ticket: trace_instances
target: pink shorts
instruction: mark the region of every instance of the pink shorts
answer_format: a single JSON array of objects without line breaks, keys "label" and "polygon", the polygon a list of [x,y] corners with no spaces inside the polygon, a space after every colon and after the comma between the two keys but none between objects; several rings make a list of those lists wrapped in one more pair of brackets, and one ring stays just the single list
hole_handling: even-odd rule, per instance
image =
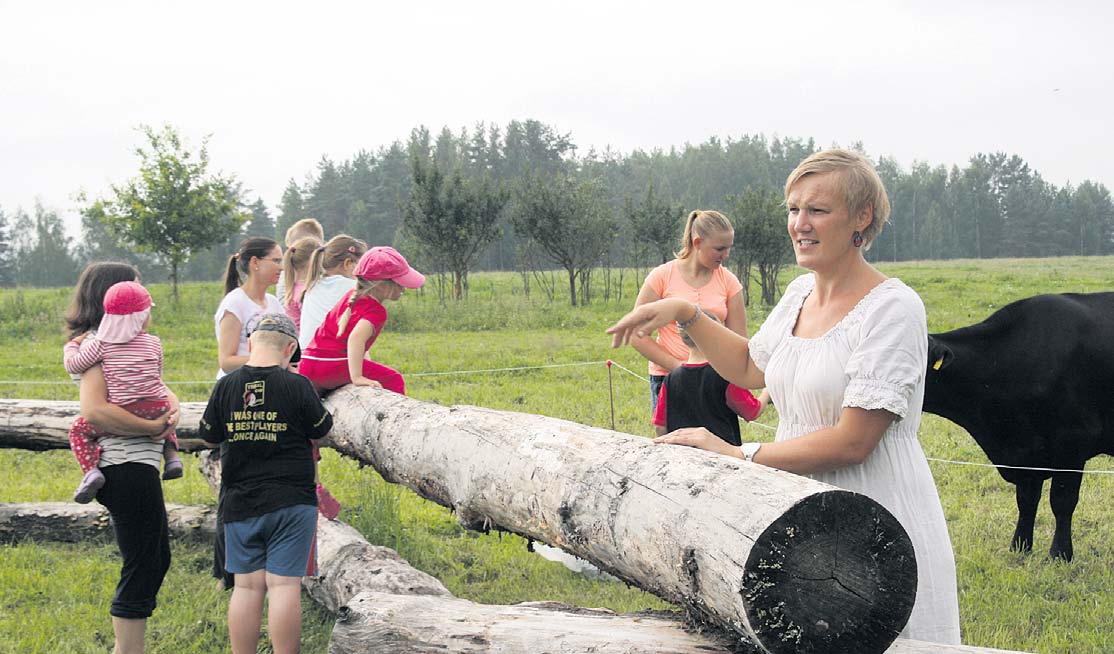
[{"label": "pink shorts", "polygon": [[[307,355],[303,355],[299,364],[298,372],[310,379],[316,389],[320,391],[334,389],[345,384],[351,383],[347,359],[323,359],[311,358]],[[364,359],[363,364],[363,374],[366,378],[380,382],[385,389],[401,394],[405,394],[405,382],[400,372],[388,366]]]}]

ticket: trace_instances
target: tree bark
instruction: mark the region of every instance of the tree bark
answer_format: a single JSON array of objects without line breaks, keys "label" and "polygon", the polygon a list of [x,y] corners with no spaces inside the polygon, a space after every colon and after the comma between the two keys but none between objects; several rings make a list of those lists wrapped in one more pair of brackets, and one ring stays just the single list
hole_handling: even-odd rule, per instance
[{"label": "tree bark", "polygon": [[[525,603],[507,606],[481,605],[457,598],[390,595],[369,592],[357,594],[340,611],[330,639],[329,654],[476,654],[480,652],[498,652],[502,654],[749,654],[763,651],[720,630],[693,630],[686,627],[677,615],[661,612],[622,615],[603,609],[585,609],[552,602]],[[884,654],[1023,654],[1017,652],[897,639]]]},{"label": "tree bark", "polygon": [[[75,401],[60,401],[5,399],[0,401],[0,447],[25,449],[37,451],[69,448],[68,431],[72,422],[79,414],[79,403]],[[198,451],[206,448],[198,438],[198,425],[205,406],[204,402],[181,403],[181,412],[177,434],[181,451]]]},{"label": "tree bark", "polygon": [[472,407],[444,407],[384,391],[344,387],[326,399],[335,421],[329,440],[338,451],[374,466],[386,480],[406,485],[425,497],[454,510],[464,527],[484,531],[495,527],[557,546],[739,635],[768,652],[883,652],[907,622],[915,594],[916,565],[910,540],[892,515],[871,499],[788,473],[688,448],[654,445],[646,439],[544,417]]},{"label": "tree bark", "polygon": [[[0,543],[13,543],[27,540],[64,542],[71,543],[113,537],[110,518],[107,509],[98,504],[83,505],[70,502],[49,502],[45,503],[0,503]],[[171,537],[195,540],[211,540],[215,532],[215,509],[211,507],[166,504]]]}]

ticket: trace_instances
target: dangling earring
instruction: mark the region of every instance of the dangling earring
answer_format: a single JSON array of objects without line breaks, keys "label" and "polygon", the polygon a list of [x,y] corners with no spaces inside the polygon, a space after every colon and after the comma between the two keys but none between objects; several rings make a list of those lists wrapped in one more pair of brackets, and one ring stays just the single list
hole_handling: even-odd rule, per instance
[{"label": "dangling earring", "polygon": [[861,233],[858,231],[853,232],[852,241],[853,246],[857,248],[861,247],[863,244],[863,239]]}]

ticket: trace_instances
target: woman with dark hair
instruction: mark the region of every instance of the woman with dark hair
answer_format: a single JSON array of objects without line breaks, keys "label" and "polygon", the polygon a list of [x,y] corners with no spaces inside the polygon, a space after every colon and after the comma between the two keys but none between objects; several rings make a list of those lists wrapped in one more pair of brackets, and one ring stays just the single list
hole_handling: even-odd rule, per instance
[{"label": "woman with dark hair", "polygon": [[[174,428],[178,417],[178,399],[169,392],[170,410],[156,419],[144,419],[119,406],[108,402],[105,380],[101,366],[97,365],[79,375],[80,415],[71,430],[88,431],[91,424],[106,435],[99,442],[102,452],[100,467],[106,481],[96,494],[96,499],[109,510],[117,542],[123,561],[120,576],[110,608],[117,654],[139,654],[143,653],[146,622],[156,606],[156,597],[170,564],[169,531],[159,475],[163,445],[161,436]],[[71,338],[95,330],[103,318],[103,300],[108,289],[120,281],[138,281],[138,271],[128,263],[96,262],[88,265],[80,275],[71,303],[65,314],[66,329]]]},{"label": "woman with dark hair", "polygon": [[247,336],[259,315],[266,313],[285,313],[281,303],[266,290],[277,283],[284,261],[281,247],[272,239],[264,237],[252,237],[243,241],[238,252],[229,257],[224,282],[225,294],[214,316],[216,335],[218,343],[218,379],[244,365],[248,356]]}]

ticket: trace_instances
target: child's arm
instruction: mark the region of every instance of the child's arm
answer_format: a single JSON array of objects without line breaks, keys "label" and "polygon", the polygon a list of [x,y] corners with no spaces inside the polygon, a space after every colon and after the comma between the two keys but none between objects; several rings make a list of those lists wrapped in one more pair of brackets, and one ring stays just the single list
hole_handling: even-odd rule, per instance
[{"label": "child's arm", "polygon": [[657,402],[653,416],[651,421],[655,428],[655,433],[659,436],[667,434],[667,414],[666,385],[663,383],[660,388]]},{"label": "child's arm", "polygon": [[[757,398],[749,391],[733,384],[729,384],[725,394],[725,399],[728,407],[738,415],[748,422],[752,421],[758,417],[765,407],[765,402],[761,401]],[[768,397],[764,390],[763,397]]]},{"label": "child's arm", "polygon": [[[77,336],[64,345],[64,367],[69,374],[80,374],[97,364],[102,359],[103,353],[102,341],[96,338],[87,339],[88,333]],[[82,348],[82,342],[88,340],[87,344]]]},{"label": "child's arm", "polygon": [[375,327],[368,319],[360,318],[349,336],[347,342],[347,352],[349,372],[353,384],[359,386],[382,387],[380,382],[365,378],[363,374],[363,362],[366,351],[365,345],[375,334]]}]

